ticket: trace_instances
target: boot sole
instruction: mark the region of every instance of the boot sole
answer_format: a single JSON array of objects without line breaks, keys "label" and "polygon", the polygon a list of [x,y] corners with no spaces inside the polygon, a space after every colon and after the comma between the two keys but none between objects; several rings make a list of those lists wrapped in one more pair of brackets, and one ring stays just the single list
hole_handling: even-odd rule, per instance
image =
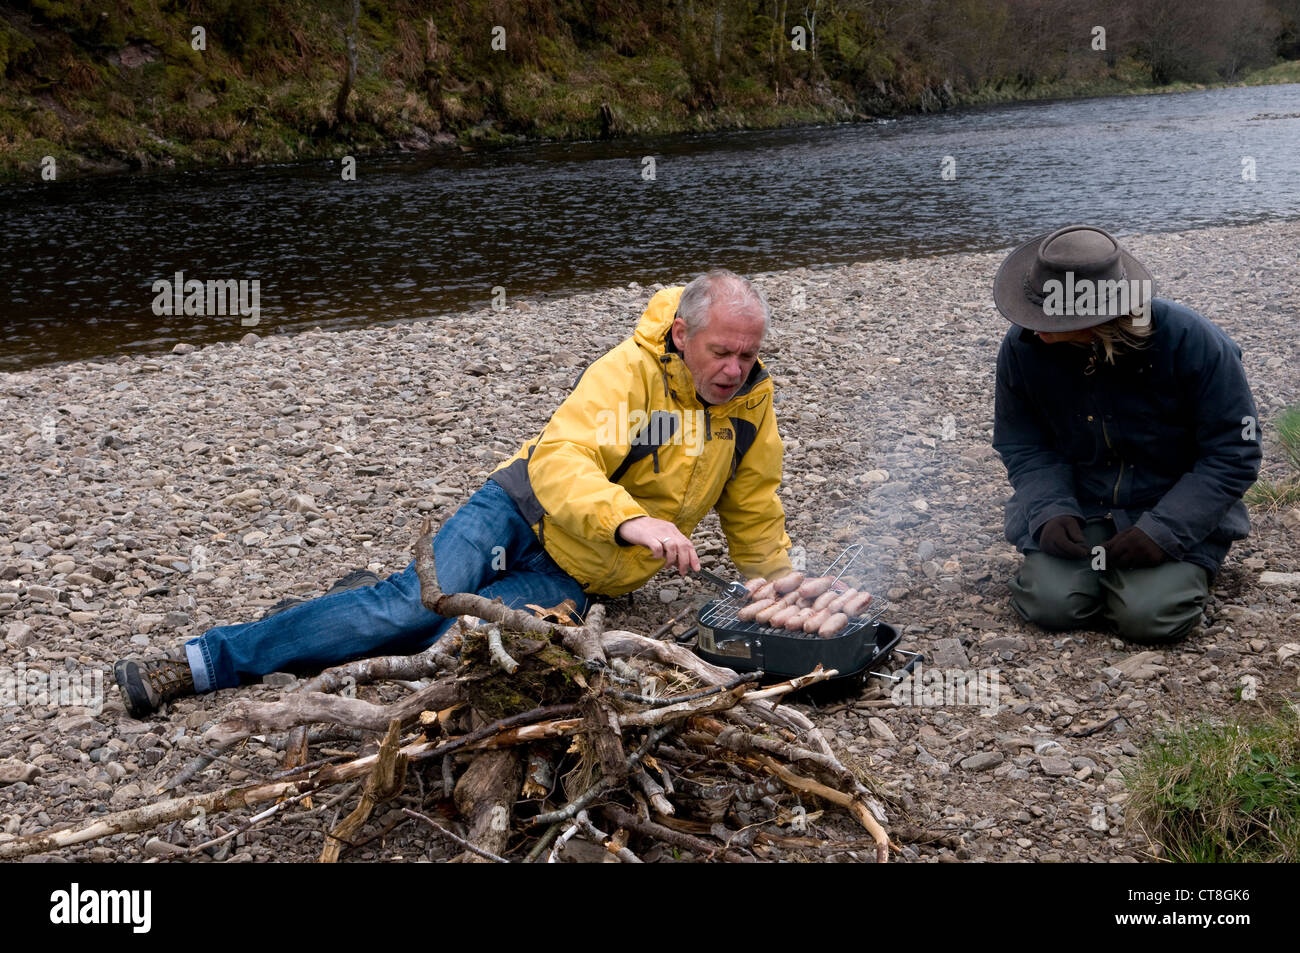
[{"label": "boot sole", "polygon": [[127,667],[131,664],[129,660],[120,660],[115,663],[113,672],[116,685],[124,707],[128,715],[138,720],[143,720],[157,711],[159,707],[149,707],[143,710],[137,707],[126,684]]}]

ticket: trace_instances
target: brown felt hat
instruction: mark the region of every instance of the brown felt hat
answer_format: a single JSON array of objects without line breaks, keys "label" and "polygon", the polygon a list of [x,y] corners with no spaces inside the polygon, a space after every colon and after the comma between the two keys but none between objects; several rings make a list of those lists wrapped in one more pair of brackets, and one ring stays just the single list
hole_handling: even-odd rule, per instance
[{"label": "brown felt hat", "polygon": [[1017,247],[1000,266],[994,281],[994,300],[1000,312],[1014,324],[1034,331],[1067,332],[1096,326],[1123,314],[1139,312],[1149,306],[1155,285],[1150,272],[1126,251],[1110,233],[1091,225],[1070,225],[1033,239]]}]

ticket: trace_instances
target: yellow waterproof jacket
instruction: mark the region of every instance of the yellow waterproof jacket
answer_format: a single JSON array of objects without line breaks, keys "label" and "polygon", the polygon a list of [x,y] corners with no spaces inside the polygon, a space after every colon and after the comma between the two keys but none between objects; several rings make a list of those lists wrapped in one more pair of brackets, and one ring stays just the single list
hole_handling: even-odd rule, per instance
[{"label": "yellow waterproof jacket", "polygon": [[623,521],[645,515],[673,522],[687,537],[711,508],[716,507],[734,565],[749,578],[790,571],[784,511],[777,495],[782,476],[783,446],[774,416],[772,380],[758,361],[746,382],[727,404],[706,407],[698,397],[691,374],[679,353],[669,345],[669,332],[683,287],[660,290],[651,300],[633,335],[599,358],[584,373],[538,437],[530,441],[490,476],[508,492],[554,561],[593,594],[616,596],[638,589],[665,565],[644,547],[619,543],[614,534]]}]

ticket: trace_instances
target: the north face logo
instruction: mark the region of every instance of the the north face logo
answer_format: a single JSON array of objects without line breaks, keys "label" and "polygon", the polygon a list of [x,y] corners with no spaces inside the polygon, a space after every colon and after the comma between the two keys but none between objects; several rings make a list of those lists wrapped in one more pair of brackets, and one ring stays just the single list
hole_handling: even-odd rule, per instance
[{"label": "the north face logo", "polygon": [[734,434],[732,429],[728,427],[723,427],[715,430],[714,432],[718,439],[727,440],[734,440]]}]

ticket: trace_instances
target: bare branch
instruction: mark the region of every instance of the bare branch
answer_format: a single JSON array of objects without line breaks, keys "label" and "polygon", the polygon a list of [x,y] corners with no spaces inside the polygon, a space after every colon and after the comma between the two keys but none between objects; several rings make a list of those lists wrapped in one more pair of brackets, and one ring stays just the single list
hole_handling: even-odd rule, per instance
[{"label": "bare branch", "polygon": [[502,637],[500,627],[492,624],[487,630],[487,638],[490,656],[502,670],[509,674],[513,674],[519,669],[519,663],[507,653],[502,643]]},{"label": "bare branch", "polygon": [[511,863],[505,858],[482,849],[449,831],[438,824],[426,815],[403,807],[403,813],[415,819],[423,821],[428,825],[440,836],[489,861],[499,863]]}]

